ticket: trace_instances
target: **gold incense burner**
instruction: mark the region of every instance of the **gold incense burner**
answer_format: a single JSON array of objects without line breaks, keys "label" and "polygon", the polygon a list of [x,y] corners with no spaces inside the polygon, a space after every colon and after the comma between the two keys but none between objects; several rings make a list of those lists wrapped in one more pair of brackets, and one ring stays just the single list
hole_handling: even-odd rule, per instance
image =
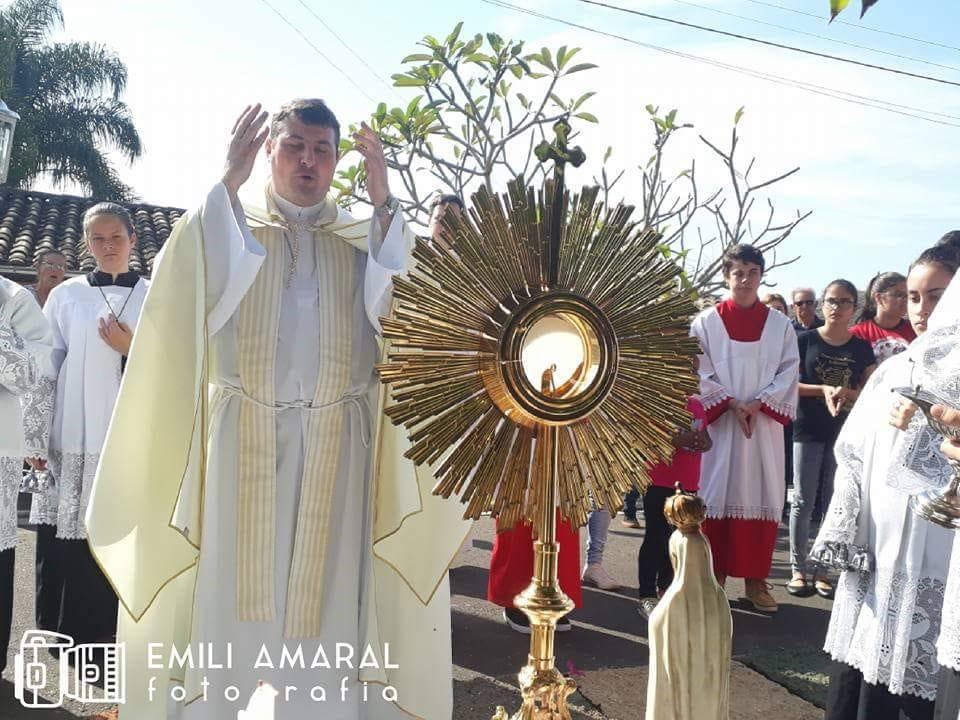
[{"label": "gold incense burner", "polygon": [[[687,331],[695,307],[679,281],[679,269],[661,250],[658,234],[630,221],[632,206],[603,207],[596,186],[571,196],[564,187],[564,165],[583,162],[580,148],[567,148],[570,127],[562,120],[555,127],[557,139],[536,149],[541,161],[553,160],[555,173],[537,190],[516,179],[500,197],[481,187],[464,216],[444,215],[444,241],[418,240],[413,252],[415,266],[406,277],[395,278],[393,315],[381,320],[384,339],[390,343],[386,361],[378,367],[382,381],[392,386],[387,416],[406,427],[412,445],[406,457],[432,466],[437,480],[434,495],[461,497],[467,519],[489,512],[504,530],[521,521],[534,525],[535,571],[530,585],[514,602],[530,618],[532,635],[528,663],[519,674],[523,701],[513,720],[570,720],[566,699],[576,688],[555,669],[554,636],[557,620],[574,607],[557,583],[556,511],[581,526],[592,508],[604,507],[615,515],[627,490],[649,485],[646,468],[672,456],[671,437],[678,424],[689,423],[685,400],[698,387],[690,358],[700,350]],[[495,719],[506,720],[507,712],[499,707]]]}]

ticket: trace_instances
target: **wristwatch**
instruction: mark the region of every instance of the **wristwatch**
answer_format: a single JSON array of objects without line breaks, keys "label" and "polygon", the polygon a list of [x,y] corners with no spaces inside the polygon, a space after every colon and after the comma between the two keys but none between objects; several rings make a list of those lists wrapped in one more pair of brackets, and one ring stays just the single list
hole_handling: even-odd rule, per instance
[{"label": "wristwatch", "polygon": [[400,209],[400,201],[391,193],[388,194],[383,204],[375,207],[374,212],[380,218],[392,217]]}]

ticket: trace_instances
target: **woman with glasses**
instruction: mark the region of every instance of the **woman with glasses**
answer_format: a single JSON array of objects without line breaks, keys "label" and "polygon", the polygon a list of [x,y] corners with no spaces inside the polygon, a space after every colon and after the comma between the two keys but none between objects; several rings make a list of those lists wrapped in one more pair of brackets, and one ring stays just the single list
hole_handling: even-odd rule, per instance
[{"label": "woman with glasses", "polygon": [[[836,441],[836,490],[810,556],[816,558],[858,555],[867,562],[859,569],[848,568],[841,572],[824,648],[833,659],[825,720],[931,720],[938,687],[937,640],[940,630],[952,533],[913,514],[909,507],[909,492],[889,482],[892,475],[900,479],[909,469],[894,451],[904,441],[902,398],[891,391],[918,381],[917,370],[923,363],[925,336],[930,316],[957,270],[958,258],[954,249],[938,247],[925,251],[911,267],[907,280],[909,317],[920,339],[910,349],[881,365],[864,388]],[[924,474],[931,478],[950,468],[942,462],[924,462]],[[925,443],[935,453],[940,441]]]},{"label": "woman with glasses", "polygon": [[877,365],[870,343],[850,333],[849,325],[855,311],[858,297],[856,287],[847,280],[839,279],[829,284],[823,294],[824,326],[801,333],[798,338],[800,361],[799,405],[793,429],[794,491],[789,520],[792,578],[785,587],[794,596],[809,596],[815,592],[825,598],[832,598],[834,589],[820,567],[807,568],[807,555],[812,511],[819,491],[825,505],[831,497],[836,466],[834,459],[834,442],[849,411],[866,381]]},{"label": "woman with glasses", "polygon": [[858,323],[850,329],[853,334],[869,342],[872,346],[878,364],[903,351],[917,337],[907,318],[907,298],[906,279],[902,274],[895,272],[885,272],[878,274],[871,279],[865,294],[864,307],[860,315]]},{"label": "woman with glasses", "polygon": [[65,279],[66,265],[66,257],[58,251],[48,250],[38,256],[35,265],[37,276],[37,282],[28,287],[42,309],[51,291]]}]

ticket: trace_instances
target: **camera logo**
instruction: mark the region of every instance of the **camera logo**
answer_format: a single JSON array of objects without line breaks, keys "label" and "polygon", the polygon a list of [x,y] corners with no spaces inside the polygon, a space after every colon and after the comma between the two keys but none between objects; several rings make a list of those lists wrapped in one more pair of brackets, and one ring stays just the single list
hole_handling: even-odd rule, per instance
[{"label": "camera logo", "polygon": [[[19,652],[14,659],[14,694],[24,708],[60,707],[66,697],[84,703],[123,703],[125,699],[125,652],[122,644],[85,644],[74,647],[72,638],[63,634],[39,630],[29,630],[21,639]],[[50,648],[59,648],[59,683],[56,687],[48,676],[48,667],[42,654]],[[41,696],[46,694],[50,699]]]}]

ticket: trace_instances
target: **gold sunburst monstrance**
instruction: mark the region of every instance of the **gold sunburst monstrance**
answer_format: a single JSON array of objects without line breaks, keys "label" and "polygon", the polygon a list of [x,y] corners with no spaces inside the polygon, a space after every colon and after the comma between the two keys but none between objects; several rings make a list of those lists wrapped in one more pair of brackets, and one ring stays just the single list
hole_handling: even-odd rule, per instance
[{"label": "gold sunburst monstrance", "polygon": [[[382,320],[383,336],[392,343],[387,362],[379,367],[382,380],[391,384],[394,404],[386,410],[391,419],[409,429],[411,460],[436,466],[436,495],[457,495],[467,504],[465,517],[476,518],[489,509],[505,528],[522,518],[534,519],[537,493],[529,491],[542,461],[536,450],[539,427],[559,425],[559,497],[562,514],[582,526],[594,500],[615,514],[627,490],[648,485],[647,467],[672,455],[671,436],[683,416],[687,396],[697,389],[689,357],[699,349],[687,335],[693,304],[679,289],[677,266],[660,252],[659,235],[630,221],[632,207],[619,205],[605,212],[595,186],[571,197],[557,193],[557,183],[550,179],[539,192],[514,181],[502,198],[482,189],[473,196],[468,218],[444,218],[447,242],[416,241],[416,269],[394,283],[394,317]],[[538,343],[548,347],[552,328],[556,336],[578,336],[583,340],[582,369],[568,357],[536,357]],[[573,384],[559,398],[543,391],[543,375],[553,364],[566,367]],[[550,218],[556,209],[564,219],[557,243],[550,233]],[[562,339],[554,348],[567,351]]]},{"label": "gold sunburst monstrance", "polygon": [[[686,397],[697,388],[690,358],[699,348],[687,335],[692,303],[679,289],[678,268],[661,253],[658,234],[630,221],[632,208],[622,205],[605,211],[594,187],[571,197],[564,188],[564,164],[583,162],[580,148],[568,149],[569,124],[556,123],[557,141],[537,148],[540,160],[554,159],[554,177],[536,191],[515,180],[501,198],[484,188],[474,195],[467,217],[444,216],[445,239],[437,242],[418,240],[413,254],[417,264],[407,277],[395,279],[393,315],[381,320],[384,338],[391,343],[386,362],[379,366],[382,381],[393,385],[388,417],[407,428],[412,445],[406,455],[418,464],[430,463],[436,475],[435,495],[460,495],[470,519],[490,509],[504,530],[523,518],[534,524],[534,578],[514,602],[531,620],[531,642],[528,663],[519,674],[523,703],[513,720],[570,720],[566,699],[576,686],[555,669],[554,636],[556,621],[574,606],[557,584],[558,552],[555,510],[582,526],[593,503],[615,513],[627,489],[648,485],[647,467],[672,455],[671,437],[685,413]],[[494,720],[508,720],[500,706]]]}]

